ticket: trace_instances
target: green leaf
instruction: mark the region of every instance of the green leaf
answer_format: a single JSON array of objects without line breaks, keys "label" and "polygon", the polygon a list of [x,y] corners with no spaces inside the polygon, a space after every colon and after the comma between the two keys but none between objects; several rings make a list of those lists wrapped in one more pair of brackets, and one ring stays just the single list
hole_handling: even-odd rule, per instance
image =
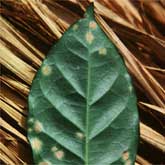
[{"label": "green leaf", "polygon": [[64,34],[57,44],[54,45],[47,56],[33,81],[29,97],[28,137],[31,145],[35,164],[44,165],[99,165],[120,164],[133,165],[135,160],[138,137],[138,117],[135,93],[132,86],[130,77],[122,60],[115,47],[96,22],[93,13],[93,6],[89,6],[85,17],[70,27]]}]

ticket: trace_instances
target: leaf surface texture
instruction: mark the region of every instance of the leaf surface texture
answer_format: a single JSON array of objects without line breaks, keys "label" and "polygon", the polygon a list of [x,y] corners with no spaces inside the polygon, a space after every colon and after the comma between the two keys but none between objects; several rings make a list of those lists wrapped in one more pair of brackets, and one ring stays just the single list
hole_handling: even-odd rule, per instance
[{"label": "leaf surface texture", "polygon": [[34,162],[40,165],[102,165],[119,164],[134,165],[137,147],[138,129],[138,117],[135,92],[134,92],[130,77],[122,60],[115,47],[96,22],[93,13],[93,8],[91,5],[87,11],[85,17],[77,22],[68,29],[61,38],[51,49],[33,81],[29,97],[28,137],[32,147]]}]

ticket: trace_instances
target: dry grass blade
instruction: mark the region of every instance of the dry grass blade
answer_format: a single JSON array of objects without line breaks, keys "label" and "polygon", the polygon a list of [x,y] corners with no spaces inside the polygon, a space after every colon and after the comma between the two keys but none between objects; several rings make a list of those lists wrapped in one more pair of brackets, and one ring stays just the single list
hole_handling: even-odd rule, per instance
[{"label": "dry grass blade", "polygon": [[[30,149],[26,137],[26,125],[25,123],[27,115],[27,98],[32,81],[35,74],[51,45],[58,40],[72,23],[81,18],[86,8],[92,0],[72,0],[64,1],[44,0],[40,1],[36,0],[2,0],[0,10],[1,14],[0,21],[0,61],[2,65],[1,88],[1,100],[2,114],[0,135],[2,136],[1,151],[2,151],[1,158],[2,162],[8,164],[18,164],[31,163],[29,157]],[[139,165],[160,164],[164,164],[163,159],[163,153],[165,150],[165,140],[162,132],[164,126],[163,121],[165,113],[165,71],[164,67],[165,61],[164,55],[165,49],[165,44],[164,29],[165,21],[164,17],[165,11],[165,4],[163,0],[158,1],[154,0],[150,1],[141,0],[137,1],[129,0],[112,1],[106,0],[94,0],[96,19],[108,36],[116,46],[123,57],[127,67],[132,77],[137,92],[139,109],[141,122],[140,123],[140,141],[145,143],[140,143],[138,153],[135,164]]]},{"label": "dry grass blade", "polygon": [[151,163],[150,163],[146,160],[140,156],[138,155],[137,154],[136,160],[139,164],[144,165],[151,165]]},{"label": "dry grass blade", "polygon": [[18,162],[16,158],[14,156],[8,149],[6,146],[1,143],[0,142],[0,147],[2,151],[3,154],[8,157],[8,159],[6,158],[8,162],[9,162],[14,165],[19,163],[21,162]]},{"label": "dry grass blade", "polygon": [[[8,43],[9,41],[8,46],[12,45],[13,49],[15,49],[19,48],[20,53],[26,58],[31,61],[34,61],[34,63],[36,66],[40,66],[41,64],[41,60],[36,57],[33,52],[32,52],[26,47],[31,46],[30,48],[31,48],[39,54],[39,56],[43,57],[42,52],[41,54],[38,50],[37,52],[34,47],[30,45],[27,44],[26,40],[22,39],[24,38],[19,35],[20,34],[13,29],[15,28],[12,28],[10,24],[8,24],[6,20],[1,17],[0,18],[0,28],[1,38],[2,40],[6,40]],[[23,45],[26,44],[26,46]],[[18,38],[15,37],[17,36]]]},{"label": "dry grass blade", "polygon": [[[165,11],[163,7],[164,6],[159,5],[158,0],[157,2],[155,1],[151,1],[150,3],[146,3],[148,2],[143,0],[142,2],[144,7],[145,9],[146,7],[146,12],[149,14],[160,23],[164,25],[165,25],[165,18],[164,20],[165,16]],[[159,12],[162,11],[161,13]]]},{"label": "dry grass blade", "polygon": [[8,131],[13,134],[20,139],[26,143],[28,143],[27,138],[17,130],[13,127],[10,125],[5,121],[1,118],[0,119],[0,123],[2,128]]},{"label": "dry grass blade", "polygon": [[26,118],[18,112],[13,108],[7,104],[3,101],[1,101],[1,106],[2,110],[6,112],[10,117],[14,119],[14,122],[15,120],[18,124],[20,126],[25,129],[26,129]]},{"label": "dry grass blade", "polygon": [[22,95],[25,96],[23,95],[27,96],[29,92],[29,87],[26,85],[20,82],[6,76],[1,76],[0,78],[2,81],[3,82],[8,86],[12,88],[14,90],[18,92]]},{"label": "dry grass blade", "polygon": [[[12,156],[9,155],[9,156],[5,154],[3,155],[2,151],[3,158],[2,156],[0,159],[4,160],[2,161],[10,164],[9,165],[11,164],[8,162],[12,162],[14,165],[16,164],[12,161],[12,157],[14,157],[16,161],[20,163],[18,164],[30,164],[31,160],[30,156],[32,155],[28,154],[31,152],[27,146],[23,143],[20,143],[18,139],[14,137],[7,132],[1,129],[0,131],[1,137],[1,141],[6,147],[11,154],[12,152]],[[26,155],[24,155],[24,152],[26,152]]]},{"label": "dry grass blade", "polygon": [[153,145],[164,152],[165,152],[165,137],[158,133],[152,129],[148,127],[142,123],[140,125],[140,129],[141,137],[142,139],[147,141],[149,143]]},{"label": "dry grass blade", "polygon": [[30,84],[31,84],[33,78],[35,74],[36,70],[26,63],[19,58],[10,50],[2,43],[0,44],[1,48],[0,61],[2,65],[3,65],[8,69],[10,70],[23,80],[27,83]]},{"label": "dry grass blade", "polygon": [[42,12],[40,8],[37,6],[42,6],[42,4],[33,0],[27,0],[26,3],[27,3],[33,8],[31,9],[35,11],[35,12],[41,19],[47,26],[48,24],[48,27],[54,35],[55,36],[57,37],[58,40],[60,38],[62,34],[60,33],[56,24],[56,23],[51,20],[46,14]]},{"label": "dry grass blade", "polygon": [[154,105],[142,102],[139,102],[140,105],[147,107],[154,111],[161,113],[163,115],[165,115],[165,109],[162,108]]},{"label": "dry grass blade", "polygon": [[[22,105],[14,101],[16,101],[15,97],[13,100],[12,100],[9,95],[6,96],[2,94],[0,98],[1,98],[2,102],[3,101],[15,109],[19,112],[25,115],[26,116],[27,115],[27,111],[25,111],[25,107],[23,106],[22,108]],[[6,91],[7,92],[9,91],[3,90],[3,86],[1,92],[2,90],[2,93]]]}]

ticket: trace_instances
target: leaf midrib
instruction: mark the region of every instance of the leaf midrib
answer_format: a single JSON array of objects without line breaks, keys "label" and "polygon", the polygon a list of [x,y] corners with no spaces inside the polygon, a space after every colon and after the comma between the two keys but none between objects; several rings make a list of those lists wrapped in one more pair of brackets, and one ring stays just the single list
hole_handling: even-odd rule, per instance
[{"label": "leaf midrib", "polygon": [[90,88],[89,89],[90,85],[91,70],[90,57],[90,52],[89,54],[88,61],[88,65],[87,80],[87,95],[86,100],[87,98],[86,105],[86,119],[85,126],[86,124],[85,135],[85,165],[89,165],[89,112],[90,108],[89,104]]}]

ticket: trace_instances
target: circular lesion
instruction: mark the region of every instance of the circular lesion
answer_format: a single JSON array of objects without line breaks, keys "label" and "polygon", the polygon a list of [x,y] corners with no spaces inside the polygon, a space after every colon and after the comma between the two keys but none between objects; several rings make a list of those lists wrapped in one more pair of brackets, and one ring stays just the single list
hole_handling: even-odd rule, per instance
[{"label": "circular lesion", "polygon": [[78,26],[80,25],[77,24],[73,25],[72,29],[75,30],[76,30],[80,27]]},{"label": "circular lesion", "polygon": [[93,36],[92,32],[88,31],[85,36],[87,42],[90,44],[92,43],[94,39],[94,34]]},{"label": "circular lesion", "polygon": [[38,164],[39,165],[53,165],[49,162],[47,161],[43,161]]},{"label": "circular lesion", "polygon": [[37,137],[35,137],[31,139],[31,143],[33,150],[37,153],[41,151],[42,147],[42,145],[43,145],[41,140]]},{"label": "circular lesion", "polygon": [[97,28],[97,25],[95,21],[90,21],[89,24],[89,28],[94,30],[95,29]]},{"label": "circular lesion", "polygon": [[105,48],[100,48],[99,51],[99,55],[106,55],[107,53],[107,49]]},{"label": "circular lesion", "polygon": [[85,139],[84,138],[84,134],[81,132],[76,132],[76,138],[80,139],[81,140]]},{"label": "circular lesion", "polygon": [[131,165],[130,155],[128,151],[124,151],[122,155],[122,159],[123,159],[125,165]]},{"label": "circular lesion", "polygon": [[46,76],[50,75],[52,71],[52,67],[48,65],[44,65],[41,70],[42,70],[42,74]]}]

